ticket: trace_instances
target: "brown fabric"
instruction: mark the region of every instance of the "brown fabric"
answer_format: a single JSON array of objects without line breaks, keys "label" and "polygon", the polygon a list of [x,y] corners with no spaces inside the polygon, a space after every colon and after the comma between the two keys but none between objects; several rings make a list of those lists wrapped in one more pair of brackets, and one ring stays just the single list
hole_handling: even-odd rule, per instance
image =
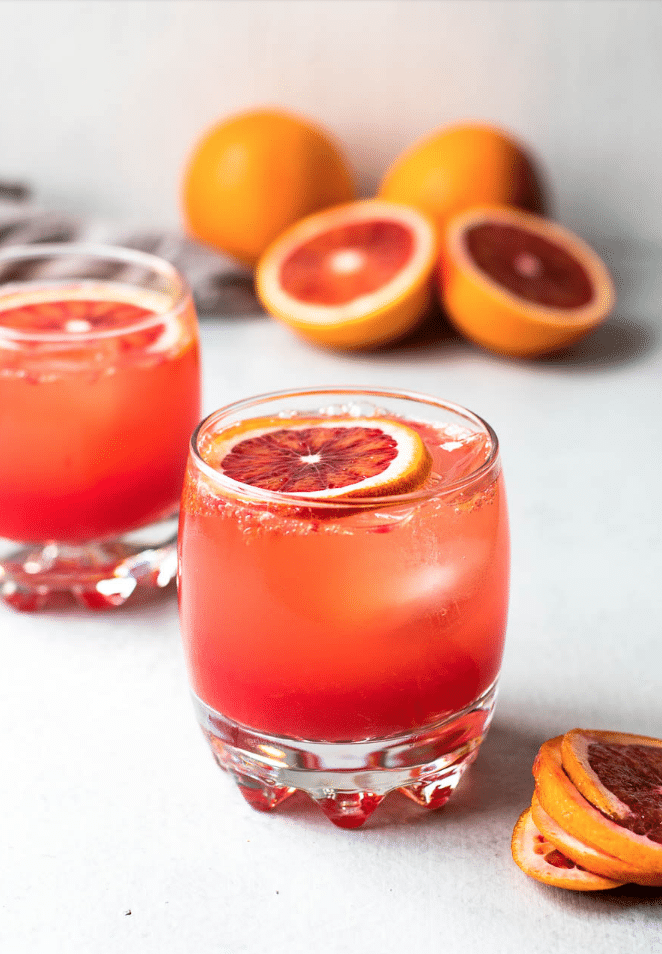
[{"label": "brown fabric", "polygon": [[192,290],[199,316],[229,317],[264,313],[255,294],[251,272],[228,258],[176,232],[130,230],[96,221],[88,221],[73,215],[41,209],[31,200],[29,187],[20,182],[0,182],[0,248],[25,244],[72,242],[117,245],[149,252],[169,261],[184,275]]}]

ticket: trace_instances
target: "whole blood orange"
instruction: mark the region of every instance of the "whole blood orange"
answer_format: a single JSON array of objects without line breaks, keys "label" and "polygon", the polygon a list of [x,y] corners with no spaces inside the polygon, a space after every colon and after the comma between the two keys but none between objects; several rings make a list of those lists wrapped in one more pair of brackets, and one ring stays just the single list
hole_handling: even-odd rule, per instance
[{"label": "whole blood orange", "polygon": [[302,217],[325,207],[354,199],[355,189],[347,164],[339,149],[326,131],[305,119],[280,109],[264,109],[246,111],[218,123],[206,132],[194,148],[183,175],[183,212],[190,232],[197,238],[252,267],[266,247],[283,231]]},{"label": "whole blood orange", "polygon": [[584,891],[604,890],[618,887],[625,882],[607,878],[584,869],[566,856],[538,830],[533,820],[531,809],[527,809],[520,817],[514,828],[511,844],[511,849],[514,861],[526,874],[546,884],[573,890]]},{"label": "whole blood orange", "polygon": [[430,301],[437,246],[434,226],[428,219],[416,210],[394,203],[375,200],[361,200],[332,208],[303,219],[277,239],[261,258],[256,271],[256,290],[266,310],[304,336],[324,345],[340,348],[364,348],[377,346],[401,337],[418,323]]},{"label": "whole blood orange", "polygon": [[436,222],[440,236],[450,217],[468,207],[485,203],[509,204],[540,213],[543,209],[543,190],[539,175],[525,149],[503,130],[491,125],[467,123],[436,130],[415,143],[397,158],[386,172],[379,189],[380,197],[411,205],[426,213]]},{"label": "whole blood orange", "polygon": [[200,449],[203,460],[231,480],[265,490],[293,496],[325,500],[386,496],[413,491],[425,481],[432,467],[432,458],[419,434],[396,419],[364,418],[307,417],[303,419],[261,418],[251,419],[210,436]]},{"label": "whole blood orange", "polygon": [[449,318],[462,333],[487,349],[510,356],[532,357],[559,350],[591,331],[608,316],[615,302],[614,288],[606,267],[596,253],[577,236],[547,219],[504,206],[490,205],[468,209],[451,219],[443,236],[439,266],[439,281],[442,304]]}]

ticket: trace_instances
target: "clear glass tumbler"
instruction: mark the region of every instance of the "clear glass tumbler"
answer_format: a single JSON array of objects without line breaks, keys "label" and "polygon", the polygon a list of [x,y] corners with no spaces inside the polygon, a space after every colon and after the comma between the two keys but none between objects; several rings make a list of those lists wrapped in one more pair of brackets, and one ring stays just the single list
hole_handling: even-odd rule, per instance
[{"label": "clear glass tumbler", "polygon": [[395,390],[324,388],[262,395],[227,406],[207,417],[193,434],[182,501],[179,549],[179,594],[182,637],[199,721],[219,765],[231,773],[249,804],[267,811],[297,790],[307,793],[336,825],[358,828],[388,793],[396,789],[428,809],[444,805],[476,754],[492,716],[505,636],[509,578],[509,532],[497,438],[491,427],[469,410],[434,398]]},{"label": "clear glass tumbler", "polygon": [[154,256],[128,249],[70,244],[13,247],[0,252],[0,583],[1,599],[19,610],[39,609],[55,593],[70,592],[84,605],[98,608],[121,605],[138,586],[165,586],[175,577],[177,516],[190,435],[201,415],[198,328],[190,291],[174,266]]}]

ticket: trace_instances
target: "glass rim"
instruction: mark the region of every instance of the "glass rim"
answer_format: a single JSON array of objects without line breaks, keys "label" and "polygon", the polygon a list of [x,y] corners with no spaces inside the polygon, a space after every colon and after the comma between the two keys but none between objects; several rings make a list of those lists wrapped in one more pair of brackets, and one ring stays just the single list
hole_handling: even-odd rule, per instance
[{"label": "glass rim", "polygon": [[[266,392],[226,404],[204,417],[193,431],[190,441],[190,457],[201,472],[223,491],[231,490],[234,498],[240,493],[241,501],[276,503],[281,507],[336,511],[341,509],[345,512],[399,506],[437,497],[454,495],[476,484],[500,464],[500,447],[496,432],[484,418],[460,404],[419,392],[404,389],[366,386],[338,386],[329,386],[297,388]],[[198,449],[198,441],[203,431],[222,417],[237,411],[243,411],[268,401],[305,396],[336,396],[341,395],[397,399],[449,411],[477,424],[490,440],[490,450],[486,459],[467,475],[439,487],[423,487],[407,493],[379,496],[325,499],[267,490],[229,478],[204,461]]]},{"label": "glass rim", "polygon": [[[0,266],[9,262],[51,257],[62,259],[66,256],[82,256],[99,261],[103,259],[129,265],[136,265],[151,269],[172,283],[172,302],[166,310],[124,325],[119,328],[66,332],[13,329],[0,323],[0,338],[17,342],[38,342],[69,345],[114,338],[149,329],[179,314],[193,298],[186,279],[172,263],[156,255],[136,249],[99,243],[64,243],[38,243],[10,246],[0,250]],[[102,283],[115,280],[101,277],[75,275],[62,278],[40,278],[4,282],[0,279],[0,315],[2,311],[1,302],[3,295],[20,293],[22,287],[31,283],[56,286],[58,282],[73,284],[83,282]],[[134,283],[134,287],[141,288],[146,286]]]}]

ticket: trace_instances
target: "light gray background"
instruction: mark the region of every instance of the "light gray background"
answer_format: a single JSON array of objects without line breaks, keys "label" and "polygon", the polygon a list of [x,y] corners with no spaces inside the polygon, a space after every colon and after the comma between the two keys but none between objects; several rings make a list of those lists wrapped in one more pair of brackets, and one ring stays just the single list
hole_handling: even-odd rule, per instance
[{"label": "light gray background", "polygon": [[300,801],[269,817],[252,812],[215,766],[195,725],[185,680],[174,596],[100,616],[76,611],[23,616],[0,610],[0,678],[2,863],[0,867],[0,947],[17,954],[256,954],[425,951],[553,954],[581,950],[661,954],[660,892],[627,888],[606,896],[577,896],[528,881],[509,858],[512,825],[531,797],[531,762],[542,740],[577,725],[662,735],[660,623],[661,352],[659,306],[662,129],[658,99],[662,68],[662,4],[654,2],[557,2],[324,0],[213,2],[5,0],[0,6],[0,176],[28,178],[47,206],[123,221],[175,226],[179,167],[200,129],[225,112],[267,101],[282,103],[322,120],[341,140],[367,194],[398,149],[429,128],[469,116],[504,123],[537,150],[549,178],[558,216],[608,255],[621,293],[618,311],[604,328],[563,357],[535,363],[501,360],[452,337],[415,340],[376,355],[339,356],[316,350],[265,317],[219,318],[203,323],[205,409],[259,390],[316,383],[382,384],[416,388],[463,403],[490,419],[500,436],[513,521],[513,586],[507,648],[496,720],[478,761],[447,808],[431,815],[395,800],[383,804],[364,831],[341,832]]}]

